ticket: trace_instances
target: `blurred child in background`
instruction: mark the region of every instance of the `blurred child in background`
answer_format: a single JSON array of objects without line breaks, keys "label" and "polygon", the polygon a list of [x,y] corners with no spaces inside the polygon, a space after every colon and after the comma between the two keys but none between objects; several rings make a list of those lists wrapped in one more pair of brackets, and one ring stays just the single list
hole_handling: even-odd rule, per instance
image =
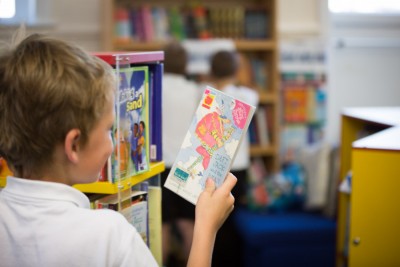
[{"label": "blurred child in background", "polygon": [[[258,94],[255,90],[243,86],[237,85],[238,80],[237,77],[239,69],[239,57],[237,52],[221,50],[212,55],[210,61],[210,67],[209,82],[211,86],[224,92],[240,100],[256,107],[257,107],[259,99]],[[225,222],[217,236],[213,258],[213,266],[242,266],[241,241],[233,221],[233,216]],[[231,168],[232,173],[236,176],[238,180],[235,188],[232,192],[236,200],[236,205],[238,206],[246,204],[247,171],[250,165],[250,143],[248,134],[242,141]]]},{"label": "blurred child in background", "polygon": [[[165,57],[164,62],[163,91],[162,109],[163,113],[163,158],[166,169],[161,175],[163,185],[168,175],[177,156],[198,104],[201,96],[200,91],[197,84],[191,81],[186,78],[186,67],[188,58],[187,53],[183,46],[177,42],[172,42],[164,48]],[[172,233],[173,227],[176,228],[181,239],[181,247],[177,250],[182,252],[185,263],[189,254],[193,236],[193,230],[195,210],[195,206],[169,190],[162,186],[162,216],[163,224],[162,228],[163,236],[163,258],[165,263],[167,263],[171,253]]]}]

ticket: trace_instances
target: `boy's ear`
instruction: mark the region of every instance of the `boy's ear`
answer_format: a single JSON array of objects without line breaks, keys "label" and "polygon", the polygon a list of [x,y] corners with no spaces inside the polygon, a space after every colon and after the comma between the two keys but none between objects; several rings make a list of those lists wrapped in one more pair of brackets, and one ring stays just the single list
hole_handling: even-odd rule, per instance
[{"label": "boy's ear", "polygon": [[80,146],[79,141],[81,133],[79,129],[71,129],[67,134],[65,138],[64,146],[65,152],[69,160],[74,163],[78,163],[79,157],[78,153],[80,149]]}]

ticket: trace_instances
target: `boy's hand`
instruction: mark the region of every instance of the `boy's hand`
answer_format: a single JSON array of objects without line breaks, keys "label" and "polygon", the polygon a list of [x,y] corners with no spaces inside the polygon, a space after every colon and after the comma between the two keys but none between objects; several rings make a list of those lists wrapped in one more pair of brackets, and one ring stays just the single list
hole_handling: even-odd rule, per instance
[{"label": "boy's hand", "polygon": [[208,178],[206,182],[206,186],[204,190],[200,195],[196,207],[196,224],[201,226],[203,229],[207,229],[216,232],[221,226],[227,218],[232,211],[234,207],[234,203],[235,199],[231,193],[232,188],[236,185],[237,179],[233,174],[229,173],[226,178],[224,182],[220,187],[216,189],[214,181],[212,179]]}]

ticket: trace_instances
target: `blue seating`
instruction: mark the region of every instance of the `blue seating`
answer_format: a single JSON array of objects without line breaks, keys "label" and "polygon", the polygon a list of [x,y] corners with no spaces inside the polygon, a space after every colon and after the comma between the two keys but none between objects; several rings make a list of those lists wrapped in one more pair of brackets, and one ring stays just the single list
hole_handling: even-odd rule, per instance
[{"label": "blue seating", "polygon": [[265,266],[272,267],[333,267],[335,258],[336,221],[315,214],[303,212],[292,212],[272,214],[262,214],[254,213],[243,208],[238,208],[234,215],[234,219],[244,243],[244,266],[251,267]]}]

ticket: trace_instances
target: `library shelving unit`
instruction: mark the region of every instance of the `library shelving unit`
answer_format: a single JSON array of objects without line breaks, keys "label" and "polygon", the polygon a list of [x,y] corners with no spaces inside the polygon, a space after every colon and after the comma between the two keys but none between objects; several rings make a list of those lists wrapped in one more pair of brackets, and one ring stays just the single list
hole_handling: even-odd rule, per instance
[{"label": "library shelving unit", "polygon": [[140,0],[136,1],[116,0],[104,0],[102,7],[102,31],[103,49],[109,51],[139,51],[160,50],[171,38],[180,40],[193,39],[211,39],[228,38],[233,40],[236,48],[245,60],[244,66],[247,70],[241,80],[242,84],[255,89],[259,92],[260,104],[268,114],[263,116],[267,120],[268,129],[261,129],[259,134],[268,135],[269,142],[253,144],[250,152],[252,157],[262,157],[268,170],[272,171],[279,169],[279,137],[280,133],[279,124],[279,98],[278,47],[276,27],[277,15],[277,0],[235,0],[231,1],[217,0],[184,1],[180,0]]},{"label": "library shelving unit", "polygon": [[400,185],[400,107],[373,107],[369,108],[347,108],[342,111],[340,170],[340,178],[341,182],[351,172],[350,193],[340,192],[338,200],[337,248],[336,267],[345,266],[353,267],[362,266],[400,266],[400,256],[397,243],[400,237],[400,230],[398,226],[400,222],[400,211],[397,198]]}]

